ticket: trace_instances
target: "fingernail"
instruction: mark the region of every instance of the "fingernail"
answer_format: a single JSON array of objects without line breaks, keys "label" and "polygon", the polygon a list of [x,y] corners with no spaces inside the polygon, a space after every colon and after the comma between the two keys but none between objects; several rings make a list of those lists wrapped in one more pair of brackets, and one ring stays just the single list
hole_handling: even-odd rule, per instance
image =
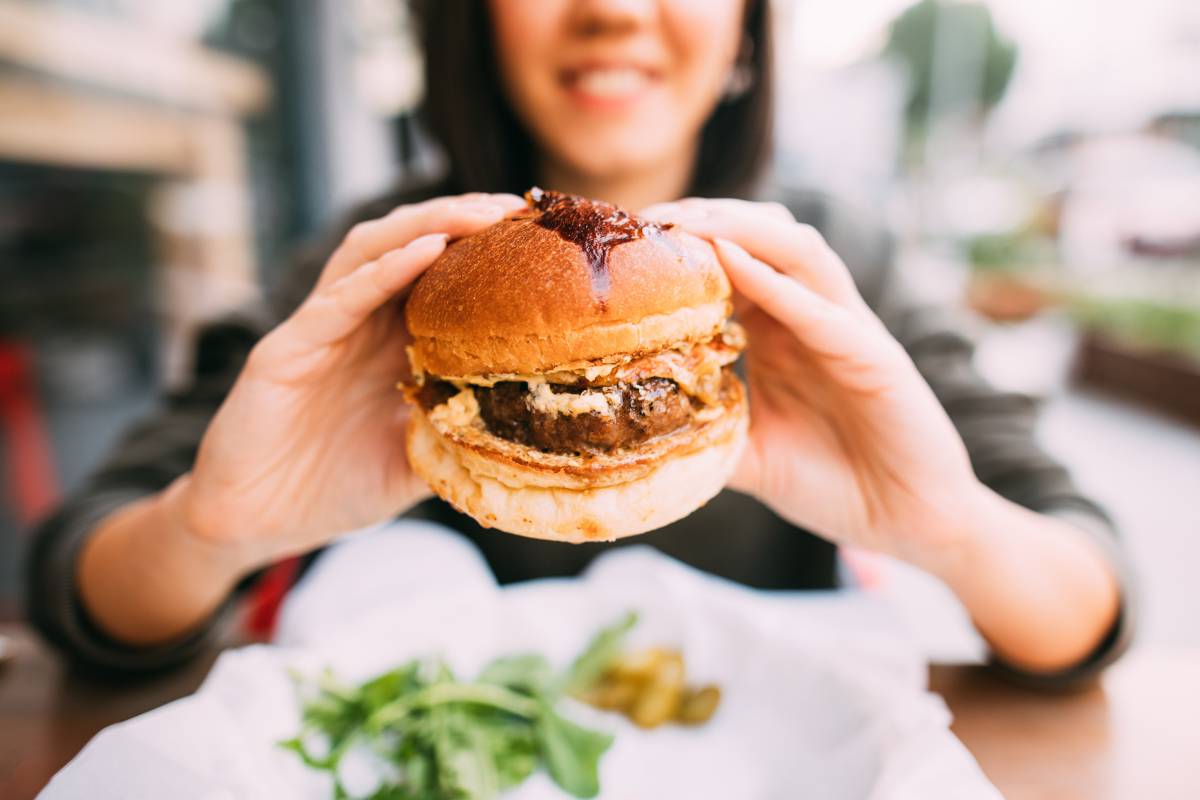
[{"label": "fingernail", "polygon": [[717,237],[712,240],[715,248],[718,250],[718,254],[723,252],[740,261],[746,260],[750,258],[749,253],[740,245],[728,239]]},{"label": "fingernail", "polygon": [[430,233],[417,238],[410,242],[407,246],[408,249],[421,249],[439,247],[445,246],[449,239],[449,235],[444,233]]},{"label": "fingernail", "polygon": [[472,205],[471,207],[464,209],[464,212],[477,216],[485,216],[489,217],[503,215],[508,210],[503,207],[494,203],[486,203],[488,204]]}]

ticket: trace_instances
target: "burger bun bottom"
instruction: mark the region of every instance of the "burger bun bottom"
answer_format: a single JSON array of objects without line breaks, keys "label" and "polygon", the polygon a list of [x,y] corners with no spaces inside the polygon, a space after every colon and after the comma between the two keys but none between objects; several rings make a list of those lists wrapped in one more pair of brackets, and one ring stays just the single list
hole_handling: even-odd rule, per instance
[{"label": "burger bun bottom", "polygon": [[573,543],[612,540],[657,529],[684,517],[706,503],[722,489],[736,467],[745,443],[748,420],[743,403],[726,412],[738,416],[725,438],[686,454],[667,456],[648,473],[633,481],[585,489],[523,485],[520,466],[507,465],[501,479],[470,471],[455,450],[418,409],[413,415],[408,432],[408,458],[414,470],[442,498],[483,525],[528,537]]}]

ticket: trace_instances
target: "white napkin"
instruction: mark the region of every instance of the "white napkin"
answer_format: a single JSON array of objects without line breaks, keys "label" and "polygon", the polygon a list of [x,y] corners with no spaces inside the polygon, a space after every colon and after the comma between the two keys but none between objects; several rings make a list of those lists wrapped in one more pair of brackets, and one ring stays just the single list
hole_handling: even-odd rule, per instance
[{"label": "white napkin", "polygon": [[[691,680],[721,684],[724,699],[716,717],[702,728],[665,727],[646,733],[617,716],[581,707],[573,711],[583,722],[613,731],[617,739],[601,765],[602,798],[858,799],[999,798],[966,750],[948,730],[950,716],[939,698],[925,691],[925,660],[883,603],[863,593],[836,592],[760,593],[695,571],[644,546],[608,552],[582,578],[545,580],[499,588],[477,552],[461,538],[428,524],[405,522],[353,536],[327,553],[287,599],[275,645],[243,648],[223,654],[197,694],[102,731],[40,795],[47,800],[84,797],[103,800],[332,797],[328,782],[274,743],[295,734],[300,720],[289,668],[313,673],[328,666],[346,680],[362,680],[415,656],[441,653],[461,676],[470,677],[495,656],[522,651],[538,651],[565,666],[597,629],[631,608],[641,612],[631,643],[682,648]],[[510,794],[516,800],[564,797],[544,774],[538,774]]]}]

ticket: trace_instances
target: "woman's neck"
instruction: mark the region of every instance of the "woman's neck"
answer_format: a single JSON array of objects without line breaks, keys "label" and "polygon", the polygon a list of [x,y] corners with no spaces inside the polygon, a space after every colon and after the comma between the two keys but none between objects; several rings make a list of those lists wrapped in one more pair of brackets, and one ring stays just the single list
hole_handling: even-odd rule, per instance
[{"label": "woman's neck", "polygon": [[539,170],[539,180],[544,188],[556,190],[609,202],[634,212],[656,203],[676,200],[685,195],[691,182],[694,156],[690,151],[655,168],[617,175],[605,176],[588,175],[548,159],[543,161]]}]

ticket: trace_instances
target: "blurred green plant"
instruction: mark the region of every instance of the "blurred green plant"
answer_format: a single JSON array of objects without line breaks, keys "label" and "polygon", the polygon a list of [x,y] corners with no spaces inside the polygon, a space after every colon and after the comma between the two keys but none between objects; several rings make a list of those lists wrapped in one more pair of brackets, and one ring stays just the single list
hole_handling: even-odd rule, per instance
[{"label": "blurred green plant", "polygon": [[1200,306],[1164,299],[1096,297],[1081,294],[1072,298],[1067,306],[1072,315],[1084,329],[1100,333],[1120,343],[1136,347],[1170,352],[1200,360]]},{"label": "blurred green plant", "polygon": [[[929,121],[939,73],[953,77],[964,90],[951,93],[941,92],[936,94],[937,107],[932,110],[938,115],[977,111],[986,113],[1002,98],[1009,84],[1017,57],[1017,47],[999,34],[988,8],[978,3],[952,2],[948,0],[923,0],[909,8],[893,21],[883,55],[896,59],[907,66],[910,74],[910,89],[906,112],[907,123],[911,138],[919,138]],[[978,86],[969,86],[963,83],[978,73]]]},{"label": "blurred green plant", "polygon": [[1015,273],[1041,270],[1058,262],[1057,248],[1053,240],[1028,230],[1023,229],[998,233],[982,234],[968,239],[965,244],[967,259],[973,271],[992,273]]}]

